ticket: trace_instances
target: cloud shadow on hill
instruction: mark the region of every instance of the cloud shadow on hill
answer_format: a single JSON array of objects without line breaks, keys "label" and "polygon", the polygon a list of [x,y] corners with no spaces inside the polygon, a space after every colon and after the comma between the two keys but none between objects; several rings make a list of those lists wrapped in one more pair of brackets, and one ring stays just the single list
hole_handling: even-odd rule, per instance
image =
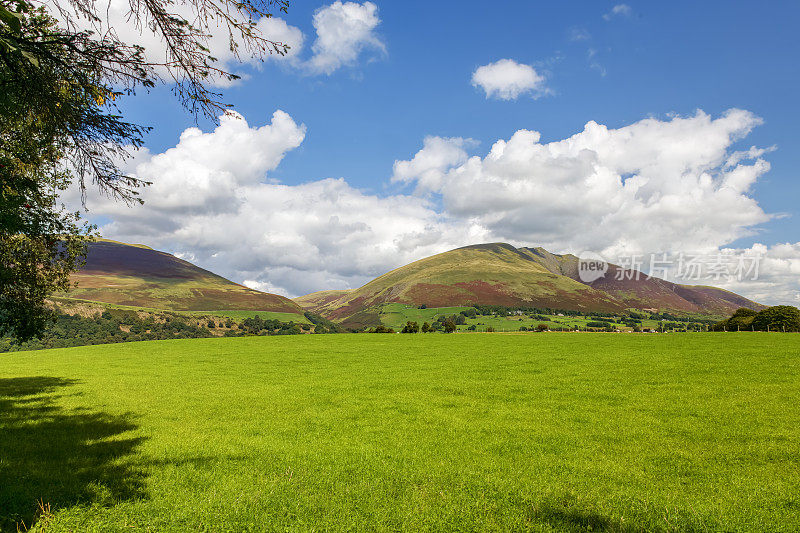
[{"label": "cloud shadow on hill", "polygon": [[51,505],[52,511],[77,504],[103,504],[144,497],[144,475],[132,462],[132,455],[144,438],[124,435],[137,428],[131,415],[118,415],[82,409],[65,410],[54,401],[78,381],[55,377],[37,376],[0,379],[0,532],[14,532],[30,527],[39,514],[39,502]]}]

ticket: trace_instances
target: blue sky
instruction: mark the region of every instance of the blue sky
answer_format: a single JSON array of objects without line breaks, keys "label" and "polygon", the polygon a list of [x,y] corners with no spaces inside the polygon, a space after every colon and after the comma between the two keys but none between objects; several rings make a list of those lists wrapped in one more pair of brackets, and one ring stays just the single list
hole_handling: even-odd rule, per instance
[{"label": "blue sky", "polygon": [[[250,79],[224,92],[224,98],[253,123],[263,123],[275,109],[282,109],[310,128],[302,147],[290,153],[272,176],[289,184],[327,177],[345,177],[353,185],[383,194],[395,159],[413,156],[425,135],[472,137],[484,151],[498,138],[506,138],[519,128],[540,130],[544,140],[562,139],[579,131],[589,119],[616,128],[651,115],[690,114],[699,108],[714,116],[732,107],[750,110],[765,121],[742,144],[779,147],[769,158],[773,170],[756,186],[756,195],[766,211],[794,215],[765,224],[763,242],[795,241],[800,185],[796,170],[800,167],[800,110],[796,91],[800,81],[800,41],[795,30],[800,26],[800,4],[793,2],[629,2],[633,14],[602,18],[618,3],[594,1],[551,3],[514,1],[494,10],[484,2],[377,2],[381,20],[378,32],[386,44],[386,54],[366,53],[367,61],[324,77],[306,75],[271,63],[260,70],[247,69]],[[537,99],[523,98],[511,102],[488,100],[469,81],[476,67],[506,56],[542,69],[554,94]],[[130,101],[125,108],[131,118],[155,127],[145,143],[154,151],[174,146],[179,133],[195,122],[163,88]],[[311,16],[323,3],[294,2],[284,20],[312,34]],[[575,41],[576,32],[586,37]]]},{"label": "blue sky", "polygon": [[[795,173],[800,163],[797,102],[800,4],[793,2],[559,2],[507,2],[498,7],[482,2],[408,2],[375,2],[380,22],[371,34],[384,46],[365,46],[356,59],[326,74],[271,60],[259,68],[243,67],[248,78],[224,91],[224,97],[253,129],[268,124],[278,108],[307,129],[300,145],[286,150],[280,163],[269,168],[265,179],[288,185],[306,184],[329,178],[341,178],[353,189],[381,198],[414,194],[416,181],[391,181],[395,160],[411,160],[422,147],[425,136],[476,140],[462,145],[467,154],[485,157],[496,141],[510,139],[519,129],[540,131],[542,143],[562,140],[582,131],[589,120],[617,130],[651,117],[667,123],[675,116],[691,117],[700,109],[714,120],[733,108],[746,110],[764,121],[726,149],[729,153],[754,147],[778,147],[762,157],[772,168],[759,177],[744,195],[769,214],[786,215],[765,222],[744,224],[750,233],[715,245],[747,248],[755,244],[797,243],[797,200],[800,187]],[[123,109],[129,118],[155,128],[145,141],[151,155],[176,147],[180,133],[196,124],[170,94],[168,85],[125,101]],[[477,68],[503,59],[530,66],[544,81],[540,88],[547,94],[525,93],[510,101],[490,97],[470,80]],[[313,15],[331,4],[294,2],[283,20],[306,35],[299,61],[308,61],[315,34]],[[163,246],[218,268],[200,246],[171,237]],[[257,277],[261,287],[297,293],[269,274],[235,268],[226,273],[234,278]],[[391,263],[379,262],[350,277],[322,276],[337,285],[356,283]],[[435,191],[424,198],[440,215],[448,196]],[[214,124],[202,119],[196,125],[204,132],[214,131]],[[107,230],[131,236],[117,225]]]}]

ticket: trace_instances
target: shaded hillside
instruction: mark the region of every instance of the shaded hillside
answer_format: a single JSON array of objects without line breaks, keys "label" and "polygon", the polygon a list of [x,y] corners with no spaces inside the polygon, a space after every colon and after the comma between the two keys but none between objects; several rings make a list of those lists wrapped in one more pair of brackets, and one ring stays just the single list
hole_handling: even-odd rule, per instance
[{"label": "shaded hillside", "polygon": [[172,310],[234,310],[238,309],[280,312],[301,313],[302,309],[288,298],[258,291],[242,286],[167,253],[154,250],[143,245],[129,245],[112,241],[103,240],[90,244],[85,266],[71,277],[79,285],[62,296],[116,304]]},{"label": "shaded hillside", "polygon": [[606,276],[589,284],[581,282],[578,273],[578,258],[572,255],[553,254],[541,248],[517,248],[507,243],[490,243],[464,247],[423,259],[394,270],[352,291],[323,291],[295,299],[298,303],[330,318],[357,325],[378,323],[379,306],[390,302],[433,307],[482,305],[492,305],[564,309],[587,312],[620,312],[626,309],[654,309],[660,311],[722,315],[741,307],[761,309],[760,305],[733,293],[712,287],[680,285],[642,275],[637,279],[616,281],[617,266],[611,265]]}]

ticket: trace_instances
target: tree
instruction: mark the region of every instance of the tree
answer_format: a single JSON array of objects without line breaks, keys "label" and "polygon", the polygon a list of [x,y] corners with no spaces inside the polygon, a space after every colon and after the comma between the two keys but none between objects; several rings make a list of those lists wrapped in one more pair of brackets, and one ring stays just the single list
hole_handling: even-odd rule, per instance
[{"label": "tree", "polygon": [[466,317],[471,318],[475,318],[477,313],[476,309],[474,308],[469,308],[471,309],[464,310],[460,312],[460,314]]},{"label": "tree", "polygon": [[[163,61],[146,58],[143,47],[123,42],[103,18],[106,5],[89,0],[57,0],[47,5],[58,12],[59,25],[45,8],[26,0],[0,0],[0,221],[0,332],[25,340],[40,333],[54,314],[46,307],[46,298],[55,291],[69,289],[69,274],[80,267],[93,227],[81,222],[79,213],[69,213],[58,203],[58,194],[76,181],[83,192],[90,181],[103,192],[128,204],[138,202],[138,189],[148,183],[120,173],[118,162],[128,156],[128,148],[140,148],[146,128],[122,120],[115,101],[139,87],[152,88],[162,72],[175,83],[174,91],[181,103],[194,114],[214,118],[227,107],[209,87],[214,79],[232,80],[238,77],[218,67],[206,43],[214,26],[228,30],[231,49],[237,57],[242,49],[251,56],[287,52],[287,45],[270,40],[258,32],[257,18],[271,16],[267,9],[274,6],[285,12],[289,6],[286,0],[188,0],[184,5],[193,10],[192,23],[172,10],[177,5],[167,0],[130,1],[129,24],[155,32],[166,43],[167,55]],[[98,31],[79,30],[88,23]]]},{"label": "tree", "polygon": [[800,311],[797,307],[783,305],[768,308],[757,313],[754,317],[751,324],[753,328],[758,331],[777,331],[796,332],[800,331]]},{"label": "tree", "polygon": [[431,326],[428,322],[424,322],[422,325],[421,330],[423,333],[427,333],[431,331],[432,331]]},{"label": "tree", "polygon": [[418,333],[420,328],[417,322],[408,321],[401,331],[401,333]]},{"label": "tree", "polygon": [[[189,0],[177,3],[166,0],[129,1],[127,23],[142,31],[150,31],[165,44],[165,58],[147,57],[140,45],[123,42],[107,16],[107,4],[93,0],[56,0],[50,4],[59,21],[58,41],[72,45],[85,57],[95,60],[104,78],[123,82],[127,85],[152,85],[153,79],[166,79],[174,83],[173,90],[180,102],[194,114],[202,114],[213,119],[228,107],[210,87],[217,80],[232,81],[240,77],[221,68],[209,47],[209,40],[213,32],[227,32],[231,52],[239,59],[244,56],[258,59],[270,54],[286,55],[290,47],[285,43],[272,40],[261,33],[257,23],[261,17],[271,17],[273,9],[287,13],[289,0]],[[29,20],[16,14],[30,12],[35,5],[25,0],[0,0],[0,22],[12,28],[24,27]],[[3,37],[0,46],[7,49],[16,48],[29,54],[29,58],[36,61],[43,42],[38,35],[22,31],[16,35]]]},{"label": "tree", "polygon": [[452,333],[456,331],[456,325],[454,321],[449,319],[444,322],[443,326],[445,333]]},{"label": "tree", "polygon": [[[28,4],[20,4],[13,14],[0,3],[0,198],[0,333],[27,339],[41,332],[53,314],[45,305],[46,298],[54,291],[68,289],[70,272],[80,265],[86,239],[92,235],[92,228],[81,221],[79,214],[67,212],[58,202],[58,194],[68,186],[76,169],[94,168],[103,172],[109,168],[103,162],[115,156],[114,144],[139,146],[143,129],[125,122],[104,108],[105,99],[116,95],[111,86],[103,84],[96,63],[83,53],[89,45],[81,34],[69,39],[61,35],[54,23],[41,9],[35,10]],[[106,190],[124,193],[127,187],[137,184],[137,180],[107,173]],[[114,55],[126,53],[101,47],[92,53]]]},{"label": "tree", "polygon": [[546,324],[540,323],[542,324],[538,324],[536,328],[539,332],[547,331],[549,328],[550,327]]}]

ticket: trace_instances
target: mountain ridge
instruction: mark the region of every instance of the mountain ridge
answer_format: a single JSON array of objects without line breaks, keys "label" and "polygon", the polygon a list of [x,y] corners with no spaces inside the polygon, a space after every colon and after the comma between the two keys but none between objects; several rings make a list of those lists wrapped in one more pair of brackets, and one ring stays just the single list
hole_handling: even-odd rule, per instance
[{"label": "mountain ridge", "polygon": [[655,309],[672,312],[724,315],[740,307],[759,309],[765,307],[734,293],[713,287],[683,285],[640,274],[638,279],[617,278],[621,267],[610,264],[606,276],[590,283],[583,282],[578,275],[578,257],[571,254],[554,254],[540,247],[516,247],[507,243],[485,243],[461,247],[412,262],[381,275],[361,287],[336,295],[328,293],[324,298],[308,295],[294,299],[303,307],[332,319],[357,324],[374,322],[380,305],[390,303],[435,307],[482,305],[494,305],[547,308],[589,312],[623,312],[628,309]]}]

